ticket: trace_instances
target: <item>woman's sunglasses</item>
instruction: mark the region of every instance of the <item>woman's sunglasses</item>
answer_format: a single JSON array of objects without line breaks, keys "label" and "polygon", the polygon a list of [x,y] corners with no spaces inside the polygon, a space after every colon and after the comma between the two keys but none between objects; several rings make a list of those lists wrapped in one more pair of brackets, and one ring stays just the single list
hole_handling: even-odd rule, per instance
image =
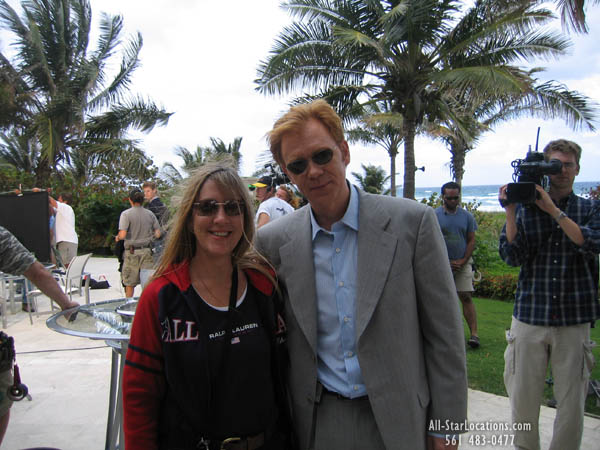
[{"label": "woman's sunglasses", "polygon": [[[332,159],[333,155],[333,149],[325,149],[317,152],[312,155],[310,159],[316,164],[321,165],[325,165],[329,163]],[[308,159],[298,159],[286,165],[287,169],[291,172],[296,175],[300,175],[305,171],[308,166]]]},{"label": "woman's sunglasses", "polygon": [[244,202],[232,200],[224,202],[218,202],[214,200],[201,200],[192,204],[195,213],[200,216],[211,216],[216,215],[220,206],[222,206],[227,216],[239,216],[244,210]]}]

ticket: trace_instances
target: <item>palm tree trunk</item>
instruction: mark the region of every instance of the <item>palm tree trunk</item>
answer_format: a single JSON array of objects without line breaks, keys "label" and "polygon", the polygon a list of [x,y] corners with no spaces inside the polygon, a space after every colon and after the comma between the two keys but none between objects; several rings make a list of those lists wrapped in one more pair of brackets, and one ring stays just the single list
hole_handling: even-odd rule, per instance
[{"label": "palm tree trunk", "polygon": [[[462,181],[464,174],[464,167],[465,161],[466,149],[462,148],[451,148],[451,166],[452,168],[454,181],[462,187]],[[462,188],[461,193],[462,195]]]},{"label": "palm tree trunk", "polygon": [[414,145],[416,125],[416,121],[413,119],[405,118],[404,125],[404,174],[403,193],[403,197],[413,199],[415,198],[415,168]]},{"label": "palm tree trunk", "polygon": [[50,180],[52,172],[49,162],[47,158],[41,158],[37,167],[35,174],[35,181],[36,187],[45,188],[50,186]]},{"label": "palm tree trunk", "polygon": [[390,149],[390,174],[391,192],[391,196],[395,197],[397,195],[396,192],[396,180],[395,176],[396,172],[396,160],[395,160],[397,152]]}]

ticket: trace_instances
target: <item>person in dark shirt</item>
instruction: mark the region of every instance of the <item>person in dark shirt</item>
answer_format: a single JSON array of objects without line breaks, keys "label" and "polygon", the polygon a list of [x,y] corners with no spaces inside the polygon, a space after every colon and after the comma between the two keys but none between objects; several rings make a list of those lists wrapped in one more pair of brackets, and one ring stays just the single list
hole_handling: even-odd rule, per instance
[{"label": "person in dark shirt", "polygon": [[277,312],[283,310],[273,274],[262,257],[253,251],[252,241],[255,230],[250,197],[246,188],[234,170],[221,164],[203,166],[189,180],[174,218],[163,256],[151,281],[143,292],[136,310],[123,376],[124,421],[125,443],[128,450],[174,449],[246,449],[283,450],[288,448],[289,413],[283,384],[284,356],[284,324]]},{"label": "person in dark shirt", "polygon": [[152,255],[155,265],[157,265],[164,249],[164,245],[166,240],[166,233],[165,229],[169,219],[169,212],[167,208],[159,197],[156,183],[151,181],[147,181],[143,183],[143,190],[148,209],[153,212],[157,219],[161,228],[161,237],[153,240],[152,243]]},{"label": "person in dark shirt", "polygon": [[557,410],[550,449],[579,449],[582,437],[584,408],[589,377],[593,366],[592,348],[594,344],[590,341],[590,327],[600,315],[600,306],[598,302],[598,255],[600,251],[600,202],[576,196],[572,191],[574,180],[580,169],[581,147],[573,142],[561,139],[550,142],[544,149],[544,160],[558,159],[562,164],[561,173],[550,175],[549,193],[537,184],[537,199],[534,205],[507,204],[506,184],[500,188],[499,199],[506,212],[506,223],[500,236],[499,249],[502,259],[511,266],[521,266],[515,300],[511,328],[507,333],[504,379],[511,404],[513,423],[531,423],[531,431],[515,431],[515,447],[526,449],[540,449],[538,421],[540,407],[548,365],[552,368],[554,395],[557,401]]},{"label": "person in dark shirt", "polygon": [[168,210],[167,208],[159,197],[156,182],[147,181],[143,183],[143,187],[144,197],[147,203],[148,209],[154,213],[162,228],[167,223],[168,219]]}]

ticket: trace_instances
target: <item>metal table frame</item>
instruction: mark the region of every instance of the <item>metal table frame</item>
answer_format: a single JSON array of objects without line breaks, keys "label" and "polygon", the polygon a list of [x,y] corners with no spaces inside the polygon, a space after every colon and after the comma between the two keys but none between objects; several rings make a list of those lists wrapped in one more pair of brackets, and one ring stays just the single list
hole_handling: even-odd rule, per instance
[{"label": "metal table frame", "polygon": [[46,323],[49,328],[60,333],[80,337],[84,337],[95,340],[104,340],[112,351],[110,385],[105,450],[125,449],[124,445],[121,380],[129,338],[129,334],[86,331],[75,328],[70,328],[67,316],[73,317],[73,314],[84,314],[88,316],[93,315],[94,311],[99,312],[114,312],[125,318],[133,316],[135,309],[122,309],[118,307],[137,299],[133,298],[121,298],[88,304],[57,313],[50,317]]}]

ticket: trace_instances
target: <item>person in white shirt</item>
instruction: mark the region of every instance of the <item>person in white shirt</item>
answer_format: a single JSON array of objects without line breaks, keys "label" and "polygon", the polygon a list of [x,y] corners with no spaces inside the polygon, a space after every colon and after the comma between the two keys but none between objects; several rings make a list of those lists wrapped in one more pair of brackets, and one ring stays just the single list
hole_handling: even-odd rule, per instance
[{"label": "person in white shirt", "polygon": [[255,220],[257,228],[262,226],[269,222],[279,218],[294,211],[293,207],[285,201],[275,196],[276,190],[272,177],[268,176],[262,176],[256,183],[249,185],[256,188],[256,198],[260,203],[259,207],[257,211]]},{"label": "person in white shirt", "polygon": [[64,265],[68,266],[71,260],[77,255],[78,243],[78,237],[75,228],[75,214],[69,203],[72,203],[72,197],[70,193],[63,193],[58,197],[58,201],[49,195],[49,200],[52,207],[56,210],[55,223],[55,233],[56,247]]}]

